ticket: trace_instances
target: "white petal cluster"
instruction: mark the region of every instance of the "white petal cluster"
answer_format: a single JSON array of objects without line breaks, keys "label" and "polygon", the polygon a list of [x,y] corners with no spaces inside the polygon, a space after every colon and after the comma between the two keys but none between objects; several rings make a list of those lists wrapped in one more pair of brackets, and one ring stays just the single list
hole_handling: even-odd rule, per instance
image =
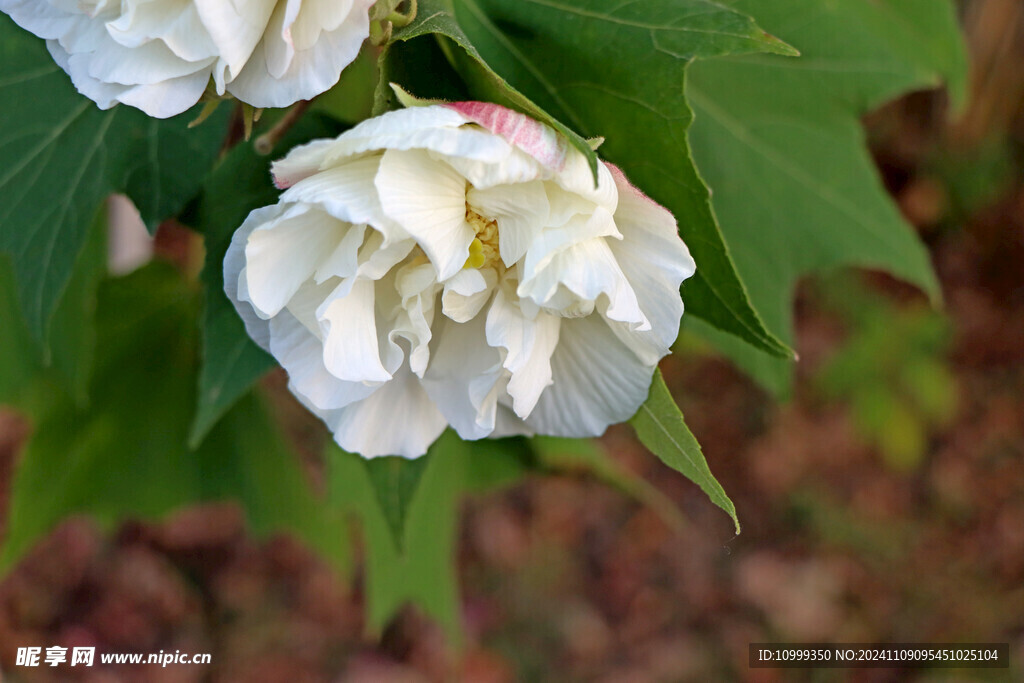
[{"label": "white petal cluster", "polygon": [[105,110],[120,101],[162,119],[184,112],[195,104],[212,81],[218,95],[228,93],[256,107],[282,107],[318,95],[336,83],[343,68],[352,63],[369,31],[369,8],[374,0],[0,0],[0,9],[22,27],[45,39],[56,62],[68,73],[77,89]]},{"label": "white petal cluster", "polygon": [[365,455],[420,456],[449,424],[465,439],[534,433],[578,437],[600,435],[608,425],[629,419],[646,398],[655,366],[676,338],[683,308],[679,293],[680,282],[694,273],[694,265],[671,214],[630,185],[616,167],[601,163],[597,188],[584,156],[548,127],[497,105],[469,102],[404,109],[365,121],[334,140],[318,140],[296,149],[273,166],[275,181],[284,191],[278,204],[253,211],[235,234],[224,264],[225,285],[251,336],[286,368],[293,393],[328,425],[341,447]]}]

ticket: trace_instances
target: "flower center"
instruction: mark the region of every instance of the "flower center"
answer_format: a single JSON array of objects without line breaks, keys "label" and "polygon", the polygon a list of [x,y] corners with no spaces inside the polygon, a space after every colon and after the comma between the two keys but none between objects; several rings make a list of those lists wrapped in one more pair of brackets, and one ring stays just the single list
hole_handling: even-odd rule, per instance
[{"label": "flower center", "polygon": [[469,248],[469,255],[463,267],[478,269],[488,267],[494,267],[503,270],[503,264],[500,258],[498,225],[496,221],[485,218],[467,205],[465,218],[474,230],[476,235]]}]

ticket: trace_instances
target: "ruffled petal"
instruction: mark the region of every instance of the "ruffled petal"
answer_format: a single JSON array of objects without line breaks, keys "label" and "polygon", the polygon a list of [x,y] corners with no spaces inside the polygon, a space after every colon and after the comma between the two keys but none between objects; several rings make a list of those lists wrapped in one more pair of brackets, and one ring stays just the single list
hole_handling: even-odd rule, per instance
[{"label": "ruffled petal", "polygon": [[544,186],[540,180],[526,183],[499,186],[484,190],[473,188],[467,194],[467,203],[481,215],[497,221],[500,235],[499,248],[502,261],[510,268],[523,257],[532,243],[541,233],[548,220],[549,206]]},{"label": "ruffled petal", "polygon": [[326,256],[330,255],[344,236],[347,226],[315,206],[300,204],[290,206],[276,218],[258,227],[250,234],[245,250],[247,281],[250,300],[260,315],[268,318],[277,314],[305,281],[310,280]]},{"label": "ruffled petal", "polygon": [[327,153],[337,142],[333,139],[318,139],[294,148],[283,158],[273,162],[270,167],[275,186],[279,189],[286,189],[319,171],[324,167]]},{"label": "ruffled petal", "polygon": [[490,436],[495,429],[498,410],[498,396],[503,393],[506,376],[501,364],[499,352],[485,344],[485,316],[477,316],[469,322],[460,324],[441,316],[434,332],[434,340],[431,346],[431,361],[421,383],[449,423],[463,439],[474,440]]},{"label": "ruffled petal", "polygon": [[499,136],[537,160],[544,167],[557,171],[562,171],[565,165],[569,146],[567,140],[550,127],[526,115],[496,104],[486,102],[471,101],[450,103],[443,105],[457,111],[469,120],[481,126],[490,132]]},{"label": "ruffled petal", "polygon": [[374,285],[372,281],[358,280],[342,295],[330,294],[315,312],[320,325],[323,342],[323,356],[325,366],[331,374],[345,381],[370,383],[388,381],[393,376],[381,364],[375,308]]},{"label": "ruffled petal", "polygon": [[[373,0],[354,0],[345,19],[334,29],[321,31],[314,43],[304,48],[313,29],[302,28],[303,40],[297,43],[281,3],[271,18],[264,37],[239,75],[226,88],[239,99],[258,107],[285,107],[301,100],[307,100],[328,90],[337,83],[341,73],[357,56],[363,42],[369,35],[368,9]],[[321,1],[309,4],[313,7],[321,8],[331,3]],[[303,3],[296,18],[304,14],[307,3]],[[289,0],[288,7],[299,5],[298,0]],[[337,5],[343,9],[347,2],[341,2]]]},{"label": "ruffled petal", "polygon": [[466,322],[475,317],[487,302],[498,279],[497,274],[493,268],[481,269],[464,269],[445,282],[442,298],[442,309],[444,314],[455,322],[461,323]]},{"label": "ruffled petal", "polygon": [[608,243],[611,251],[637,296],[642,311],[651,324],[651,330],[643,332],[633,330],[627,325],[612,324],[613,330],[639,354],[644,353],[647,362],[653,363],[666,354],[676,339],[684,307],[679,292],[680,284],[695,273],[695,264],[686,246],[678,235],[676,221],[670,213],[630,184],[616,167],[610,167],[619,191],[619,207],[615,215],[616,222],[624,236],[624,240]]},{"label": "ruffled petal", "polygon": [[525,423],[537,433],[566,437],[589,437],[601,435],[609,425],[625,421],[634,415],[647,396],[655,366],[644,364],[620,341],[600,316],[590,316],[581,319],[562,320],[558,344],[551,358],[553,384],[545,390]]},{"label": "ruffled petal", "polygon": [[216,45],[223,69],[218,73],[218,86],[223,88],[223,82],[232,81],[242,72],[267,28],[268,22],[278,3],[274,0],[192,0],[201,19],[212,40]]},{"label": "ruffled petal", "polygon": [[463,267],[469,255],[469,247],[476,234],[466,220],[466,181],[446,165],[432,159],[427,152],[420,150],[398,151],[389,149],[384,155],[375,181],[384,212],[406,230],[424,250],[437,270],[439,279],[444,280],[454,275]]},{"label": "ruffled petal", "polygon": [[270,352],[288,373],[290,389],[308,408],[323,419],[326,411],[342,408],[367,398],[380,388],[379,384],[370,385],[359,382],[346,382],[332,375],[324,366],[322,342],[286,309],[269,321],[271,345]]},{"label": "ruffled petal", "polygon": [[502,139],[472,126],[466,126],[467,120],[457,112],[442,106],[427,106],[392,111],[364,121],[343,134],[335,141],[326,158],[327,163],[333,163],[341,159],[373,150],[405,150],[422,149],[451,157],[493,163],[501,162],[509,156],[513,148]]},{"label": "ruffled petal", "polygon": [[270,352],[270,330],[269,321],[256,314],[249,300],[247,278],[243,274],[245,267],[245,247],[251,233],[258,227],[279,218],[287,209],[281,205],[274,205],[253,210],[233,235],[225,256],[223,267],[223,278],[225,293],[244,322],[248,335],[265,351]]},{"label": "ruffled petal", "polygon": [[343,449],[369,457],[396,455],[411,458],[423,455],[446,427],[445,419],[407,366],[403,365],[395,374],[393,379],[382,386],[366,399],[340,410],[320,414],[333,433],[335,440]]},{"label": "ruffled petal", "polygon": [[330,214],[341,220],[356,224],[360,223],[376,225],[390,224],[383,212],[374,182],[380,166],[381,155],[371,155],[353,159],[308,176],[290,185],[280,198],[281,202],[302,202],[319,205]]},{"label": "ruffled petal", "polygon": [[541,311],[532,319],[524,315],[508,286],[498,289],[488,313],[486,325],[486,340],[490,346],[504,348],[503,367],[512,374],[506,390],[513,400],[513,409],[520,418],[526,418],[535,407],[542,393],[552,382],[551,357],[559,338],[560,318]]}]

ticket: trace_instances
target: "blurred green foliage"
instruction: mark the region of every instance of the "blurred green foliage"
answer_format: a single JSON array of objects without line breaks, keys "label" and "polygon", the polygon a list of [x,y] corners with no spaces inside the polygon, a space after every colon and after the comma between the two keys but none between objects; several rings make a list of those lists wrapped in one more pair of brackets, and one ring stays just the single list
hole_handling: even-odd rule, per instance
[{"label": "blurred green foliage", "polygon": [[951,340],[951,326],[946,317],[921,304],[902,308],[862,285],[854,276],[846,275],[824,280],[820,291],[825,307],[837,313],[851,329],[849,340],[822,367],[815,378],[816,388],[828,399],[849,402],[858,429],[867,440],[876,446],[889,466],[897,470],[913,470],[920,465],[927,448],[927,434],[946,424],[954,417],[957,407],[957,383],[943,357]]}]

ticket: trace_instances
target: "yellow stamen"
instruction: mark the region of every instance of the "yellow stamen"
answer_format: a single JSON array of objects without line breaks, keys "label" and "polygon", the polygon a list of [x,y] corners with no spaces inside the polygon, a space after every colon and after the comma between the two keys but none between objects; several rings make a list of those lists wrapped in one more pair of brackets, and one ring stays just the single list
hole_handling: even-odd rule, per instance
[{"label": "yellow stamen", "polygon": [[469,249],[469,255],[463,267],[468,268],[476,268],[493,267],[503,270],[504,266],[500,257],[498,222],[486,218],[467,206],[465,219],[473,228],[476,235]]}]

